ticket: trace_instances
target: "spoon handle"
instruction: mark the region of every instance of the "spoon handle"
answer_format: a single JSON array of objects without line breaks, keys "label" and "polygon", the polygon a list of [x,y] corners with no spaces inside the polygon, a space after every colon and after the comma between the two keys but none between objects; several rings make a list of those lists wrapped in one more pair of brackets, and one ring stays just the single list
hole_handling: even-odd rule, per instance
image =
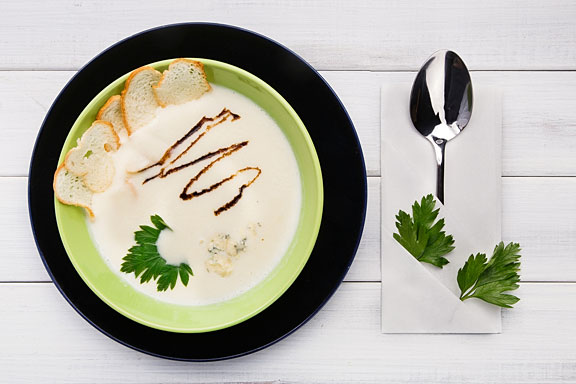
[{"label": "spoon handle", "polygon": [[435,150],[437,163],[437,178],[436,195],[439,201],[444,205],[444,165],[446,140],[438,139],[432,142]]}]

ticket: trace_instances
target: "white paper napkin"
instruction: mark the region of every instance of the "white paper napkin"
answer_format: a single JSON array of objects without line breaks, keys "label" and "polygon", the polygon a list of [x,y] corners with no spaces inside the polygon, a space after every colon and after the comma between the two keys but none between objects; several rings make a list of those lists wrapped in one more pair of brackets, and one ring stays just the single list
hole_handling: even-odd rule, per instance
[{"label": "white paper napkin", "polygon": [[445,217],[445,231],[455,238],[455,250],[445,257],[451,262],[442,269],[418,261],[391,236],[396,231],[395,216],[400,208],[411,214],[412,203],[423,196],[436,191],[436,164],[432,145],[413,127],[409,113],[409,99],[411,84],[384,86],[382,90],[381,140],[382,198],[382,333],[501,333],[500,308],[477,299],[459,300],[460,291],[457,284],[457,272],[471,254],[486,253],[489,258],[495,246],[501,239],[501,93],[494,89],[475,87],[473,113],[469,124],[461,134],[447,144],[445,162],[445,207],[438,202],[436,207],[441,207],[439,217]]}]

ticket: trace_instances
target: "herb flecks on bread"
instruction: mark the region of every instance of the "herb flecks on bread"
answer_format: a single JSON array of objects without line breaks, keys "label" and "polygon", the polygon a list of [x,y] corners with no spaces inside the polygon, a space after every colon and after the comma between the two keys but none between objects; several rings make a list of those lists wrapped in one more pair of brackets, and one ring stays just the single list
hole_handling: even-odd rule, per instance
[{"label": "herb flecks on bread", "polygon": [[115,132],[119,135],[125,132],[129,135],[130,133],[125,126],[123,116],[121,104],[121,95],[115,95],[110,97],[106,103],[102,107],[99,111],[97,115],[96,119],[104,121],[111,123],[113,127]]},{"label": "herb flecks on bread", "polygon": [[114,130],[111,124],[107,122],[96,120],[86,132],[82,136],[78,142],[78,146],[70,150],[66,156],[64,163],[67,170],[76,176],[81,176],[85,185],[93,192],[103,192],[109,187],[113,180],[114,172],[114,164],[108,153],[116,151],[120,145],[119,137]]},{"label": "herb flecks on bread", "polygon": [[58,200],[64,204],[77,206],[85,208],[91,218],[94,216],[91,206],[93,192],[86,187],[81,177],[75,175],[65,168],[65,164],[63,162],[55,172],[53,186],[55,194]]},{"label": "herb flecks on bread", "polygon": [[106,154],[95,154],[97,155],[92,155],[94,159],[94,166],[88,173],[83,176],[83,182],[89,189],[95,193],[104,192],[111,185],[114,178],[115,170],[114,162],[110,156]]},{"label": "herb flecks on bread", "polygon": [[159,105],[157,101],[152,87],[158,83],[162,75],[160,72],[149,66],[145,66],[137,69],[130,74],[125,84],[125,88],[122,92],[121,97],[121,105],[125,127],[132,133],[145,125],[154,119],[156,110]]},{"label": "herb flecks on bread", "polygon": [[66,156],[65,160],[66,168],[74,174],[78,176],[83,176],[93,169],[97,158],[97,155],[115,151],[119,148],[120,144],[119,138],[113,128],[111,123],[103,121],[96,120],[78,141],[77,147],[71,149]]},{"label": "herb flecks on bread", "polygon": [[200,97],[211,89],[210,85],[207,80],[203,65],[201,62],[188,59],[176,59],[169,65],[168,69],[164,71],[160,80],[153,88],[158,104],[164,107],[170,104],[182,104]]},{"label": "herb flecks on bread", "polygon": [[91,202],[93,193],[103,192],[109,187],[113,180],[115,170],[113,161],[108,153],[118,150],[120,143],[119,138],[114,130],[112,124],[108,122],[96,120],[78,141],[78,145],[70,150],[67,154],[64,161],[56,171],[54,179],[54,189],[56,197],[64,204],[80,206],[86,209],[92,218],[93,214],[91,208]]}]

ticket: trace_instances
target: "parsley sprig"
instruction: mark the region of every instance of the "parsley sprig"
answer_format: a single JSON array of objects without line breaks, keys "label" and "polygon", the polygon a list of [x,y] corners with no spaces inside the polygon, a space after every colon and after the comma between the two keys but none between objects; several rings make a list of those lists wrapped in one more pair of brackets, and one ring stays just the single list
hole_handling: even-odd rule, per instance
[{"label": "parsley sprig", "polygon": [[471,255],[462,268],[458,270],[457,281],[461,292],[460,299],[463,301],[473,297],[480,299],[492,304],[506,308],[512,308],[512,305],[519,301],[518,297],[503,292],[516,290],[519,286],[520,277],[518,273],[520,269],[520,245],[517,243],[509,243],[506,247],[502,241],[495,248],[492,256],[488,262],[485,254],[481,254]]},{"label": "parsley sprig", "polygon": [[140,283],[143,284],[151,280],[156,281],[159,292],[174,288],[177,282],[179,275],[183,285],[186,287],[189,281],[189,275],[193,276],[193,272],[189,265],[185,263],[178,265],[167,264],[165,259],[160,255],[156,244],[162,230],[166,229],[172,230],[159,215],[153,215],[150,219],[154,227],[145,225],[140,226],[140,230],[135,232],[135,236],[136,245],[130,248],[127,255],[123,259],[124,261],[121,266],[121,272],[128,273],[134,273],[137,279],[140,275]]},{"label": "parsley sprig", "polygon": [[416,200],[412,207],[412,217],[401,209],[396,217],[396,226],[399,231],[392,236],[411,254],[419,261],[428,263],[441,268],[450,262],[443,257],[454,249],[454,240],[451,234],[447,236],[443,230],[444,224],[443,218],[435,222],[439,213],[439,209],[434,209],[436,204],[433,195],[429,194],[421,199],[420,205]]}]

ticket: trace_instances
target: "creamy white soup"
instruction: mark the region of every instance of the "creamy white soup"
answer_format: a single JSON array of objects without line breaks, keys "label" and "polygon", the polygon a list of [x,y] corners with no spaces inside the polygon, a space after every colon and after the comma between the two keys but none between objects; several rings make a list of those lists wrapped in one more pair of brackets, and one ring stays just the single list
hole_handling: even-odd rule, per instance
[{"label": "creamy white soup", "polygon": [[[128,137],[121,138],[122,146],[113,155],[115,174],[113,183],[104,193],[94,194],[92,204],[95,218],[87,221],[94,243],[110,267],[136,289],[162,301],[186,305],[199,305],[220,302],[242,294],[263,280],[278,263],[289,247],[296,230],[301,204],[301,185],[297,163],[288,141],[272,118],[251,100],[227,88],[213,85],[213,89],[199,99],[180,105],[172,105],[158,109],[154,120]],[[170,264],[188,263],[194,273],[185,287],[179,278],[175,288],[159,292],[155,281],[142,284],[134,275],[120,272],[124,257],[135,243],[134,234],[141,225],[152,225],[149,218],[158,214],[172,230],[162,230],[157,242],[159,254]]]}]

